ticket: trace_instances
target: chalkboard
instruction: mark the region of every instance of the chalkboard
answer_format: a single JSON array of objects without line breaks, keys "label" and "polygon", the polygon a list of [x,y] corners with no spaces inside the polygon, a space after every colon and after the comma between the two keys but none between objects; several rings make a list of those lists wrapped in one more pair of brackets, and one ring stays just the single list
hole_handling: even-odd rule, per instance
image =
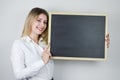
[{"label": "chalkboard", "polygon": [[58,59],[75,60],[106,60],[106,49],[105,40],[105,36],[107,32],[107,16],[103,14],[83,14],[59,13],[50,13],[49,18],[49,38],[48,42],[50,43],[50,50],[53,57],[53,59]]}]

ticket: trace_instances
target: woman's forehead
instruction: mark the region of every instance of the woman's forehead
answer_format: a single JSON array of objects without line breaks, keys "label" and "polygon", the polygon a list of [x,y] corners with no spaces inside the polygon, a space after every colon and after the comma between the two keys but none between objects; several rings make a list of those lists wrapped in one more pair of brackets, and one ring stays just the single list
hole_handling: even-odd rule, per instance
[{"label": "woman's forehead", "polygon": [[44,14],[39,14],[37,18],[40,19],[42,19],[47,20],[47,16]]}]

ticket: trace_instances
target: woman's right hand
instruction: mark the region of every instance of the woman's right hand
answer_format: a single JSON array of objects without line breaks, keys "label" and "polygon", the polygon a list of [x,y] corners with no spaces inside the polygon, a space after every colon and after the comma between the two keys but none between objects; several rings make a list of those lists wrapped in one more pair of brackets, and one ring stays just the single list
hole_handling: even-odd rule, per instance
[{"label": "woman's right hand", "polygon": [[48,62],[51,56],[50,49],[49,50],[50,44],[48,44],[45,48],[42,55],[43,60],[45,64]]}]

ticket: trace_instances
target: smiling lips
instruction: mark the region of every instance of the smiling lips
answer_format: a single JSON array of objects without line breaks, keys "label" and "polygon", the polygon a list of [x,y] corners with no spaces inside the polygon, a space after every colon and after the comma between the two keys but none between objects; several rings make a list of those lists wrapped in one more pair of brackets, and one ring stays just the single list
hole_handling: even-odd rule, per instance
[{"label": "smiling lips", "polygon": [[37,26],[36,28],[40,31],[43,31],[44,29],[45,28],[41,28]]}]

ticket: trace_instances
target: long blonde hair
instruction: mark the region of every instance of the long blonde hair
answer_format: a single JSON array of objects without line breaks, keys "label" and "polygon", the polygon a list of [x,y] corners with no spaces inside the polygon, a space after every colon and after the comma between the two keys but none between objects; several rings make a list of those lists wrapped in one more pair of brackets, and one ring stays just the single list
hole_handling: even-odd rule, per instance
[{"label": "long blonde hair", "polygon": [[[25,21],[24,28],[22,34],[21,38],[22,37],[30,35],[31,31],[32,24],[34,20],[35,19],[41,14],[45,14],[47,16],[47,20],[49,19],[48,14],[49,13],[45,10],[41,8],[35,7],[37,8],[33,8],[29,13]],[[43,38],[43,42],[44,40],[47,44],[48,36],[48,21],[47,22],[47,26],[44,32],[40,35],[39,34],[39,38],[37,39]]]}]

